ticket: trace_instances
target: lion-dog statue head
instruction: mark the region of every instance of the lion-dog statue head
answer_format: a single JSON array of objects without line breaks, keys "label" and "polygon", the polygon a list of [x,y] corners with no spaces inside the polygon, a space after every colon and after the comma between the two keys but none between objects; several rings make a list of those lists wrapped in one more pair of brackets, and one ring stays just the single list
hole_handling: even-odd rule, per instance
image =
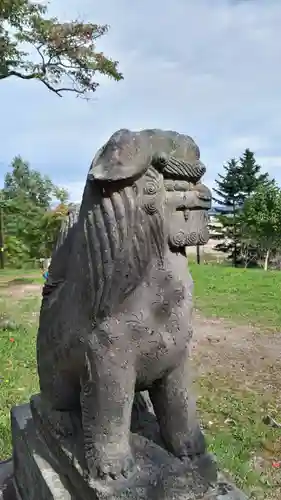
[{"label": "lion-dog statue head", "polygon": [[[170,131],[149,130],[133,133],[127,130],[121,130],[114,134],[94,158],[88,176],[88,189],[91,193],[99,186],[101,190],[101,206],[94,217],[105,217],[98,227],[104,224],[104,237],[109,224],[115,224],[115,230],[108,233],[104,245],[109,245],[108,252],[112,259],[118,252],[118,244],[121,253],[128,251],[133,240],[129,261],[136,258],[144,264],[149,258],[151,241],[161,256],[167,243],[171,251],[183,252],[186,246],[205,245],[209,239],[207,210],[211,207],[211,194],[208,188],[200,181],[206,170],[200,159],[199,149],[191,137]],[[127,240],[128,249],[124,250],[124,244]]]}]

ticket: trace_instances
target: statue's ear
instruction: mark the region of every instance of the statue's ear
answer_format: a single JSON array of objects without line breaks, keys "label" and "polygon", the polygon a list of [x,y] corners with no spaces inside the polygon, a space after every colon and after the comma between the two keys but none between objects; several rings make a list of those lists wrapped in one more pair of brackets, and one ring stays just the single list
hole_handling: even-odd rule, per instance
[{"label": "statue's ear", "polygon": [[140,144],[140,138],[135,134],[127,130],[120,130],[114,134],[109,140],[98,152],[92,162],[88,175],[88,179],[97,181],[112,182],[134,179],[143,175],[151,164],[151,155],[149,151],[145,150],[145,144]]},{"label": "statue's ear", "polygon": [[132,163],[121,164],[115,163],[104,163],[100,161],[93,165],[92,165],[88,174],[88,180],[93,181],[114,182],[135,179],[142,176],[145,173],[149,166],[149,162],[140,164],[136,163],[132,159]]}]

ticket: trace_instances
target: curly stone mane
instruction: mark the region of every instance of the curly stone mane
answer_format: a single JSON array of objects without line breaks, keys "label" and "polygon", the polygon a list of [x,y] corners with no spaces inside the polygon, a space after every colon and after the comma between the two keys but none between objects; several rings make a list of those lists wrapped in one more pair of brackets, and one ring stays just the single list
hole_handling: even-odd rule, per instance
[{"label": "curly stone mane", "polygon": [[139,179],[134,182],[105,183],[87,180],[80,209],[76,207],[69,211],[67,219],[63,222],[57,244],[51,262],[49,278],[43,290],[43,296],[47,296],[57,285],[66,281],[71,282],[74,276],[74,268],[78,268],[83,276],[88,280],[88,289],[91,295],[92,311],[93,318],[103,317],[114,309],[114,305],[120,303],[120,298],[128,296],[144,278],[146,271],[153,258],[163,261],[165,244],[163,202],[165,195],[163,177],[152,165]]}]

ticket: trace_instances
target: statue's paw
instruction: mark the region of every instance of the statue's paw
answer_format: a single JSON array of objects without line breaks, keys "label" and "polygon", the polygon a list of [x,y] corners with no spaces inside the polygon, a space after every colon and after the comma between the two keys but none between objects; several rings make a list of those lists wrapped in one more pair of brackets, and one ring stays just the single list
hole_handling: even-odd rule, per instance
[{"label": "statue's paw", "polygon": [[183,455],[180,457],[182,461],[186,463],[189,468],[192,465],[197,471],[200,475],[202,477],[207,481],[207,483],[213,484],[217,482],[217,476],[218,470],[217,463],[215,458],[212,454],[205,452],[205,453],[194,455],[193,456],[189,455]]},{"label": "statue's paw", "polygon": [[176,448],[176,455],[180,458],[184,460],[186,458],[193,459],[193,457],[205,455],[206,451],[206,444],[204,435],[199,427],[191,434],[190,438],[185,440],[181,445],[181,446]]},{"label": "statue's paw", "polygon": [[175,454],[183,461],[187,463],[190,467],[190,464],[197,469],[198,473],[209,483],[215,483],[217,480],[217,463],[215,457],[211,454],[207,452],[206,448],[206,444],[204,435],[199,427],[193,432],[193,433],[191,438],[186,440],[181,446],[180,449],[177,449]]},{"label": "statue's paw", "polygon": [[197,456],[192,459],[192,463],[197,469],[200,475],[206,479],[208,483],[216,483],[217,481],[217,475],[218,471],[217,462],[214,456],[210,453],[205,453]]},{"label": "statue's paw", "polygon": [[88,460],[90,472],[93,471],[95,476],[96,475],[101,479],[105,479],[110,478],[114,480],[121,478],[128,478],[136,472],[136,467],[135,462],[130,452],[121,455],[116,449],[116,454],[113,455],[113,453],[107,454],[103,451],[102,457],[96,457],[92,459]]}]

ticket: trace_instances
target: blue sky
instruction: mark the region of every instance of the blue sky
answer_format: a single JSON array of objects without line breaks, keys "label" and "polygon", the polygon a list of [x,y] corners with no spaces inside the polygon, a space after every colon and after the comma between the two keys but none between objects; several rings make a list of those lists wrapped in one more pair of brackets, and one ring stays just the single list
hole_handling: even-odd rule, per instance
[{"label": "blue sky", "polygon": [[201,150],[201,157],[207,167],[205,182],[211,187],[224,161],[243,152],[246,146],[253,150],[262,166],[281,183],[281,0],[175,0],[171,1],[155,0],[134,1],[130,0],[51,0],[50,13],[66,20],[79,17],[87,21],[111,25],[110,33],[99,40],[98,47],[107,55],[120,61],[120,67],[125,79],[119,83],[104,79],[92,102],[86,102],[68,94],[61,99],[36,82],[24,82],[13,78],[1,82],[0,105],[2,118],[0,128],[1,145],[0,158],[0,184],[13,157],[19,154],[35,168],[49,175],[53,181],[67,188],[73,201],[79,201],[90,162],[98,147],[118,128],[142,129],[155,127],[175,130],[193,136]]}]

